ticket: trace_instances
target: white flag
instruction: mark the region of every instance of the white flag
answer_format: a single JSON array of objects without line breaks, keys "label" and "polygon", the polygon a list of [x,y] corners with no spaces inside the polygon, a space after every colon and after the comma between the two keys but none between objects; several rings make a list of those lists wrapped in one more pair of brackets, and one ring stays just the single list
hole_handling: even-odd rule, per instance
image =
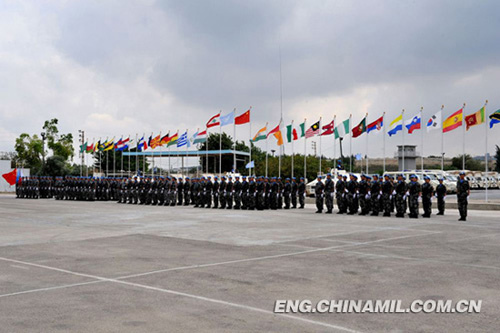
[{"label": "white flag", "polygon": [[428,120],[427,125],[427,132],[428,132],[435,129],[440,129],[441,127],[442,119],[441,115],[441,111],[440,111],[434,115]]}]

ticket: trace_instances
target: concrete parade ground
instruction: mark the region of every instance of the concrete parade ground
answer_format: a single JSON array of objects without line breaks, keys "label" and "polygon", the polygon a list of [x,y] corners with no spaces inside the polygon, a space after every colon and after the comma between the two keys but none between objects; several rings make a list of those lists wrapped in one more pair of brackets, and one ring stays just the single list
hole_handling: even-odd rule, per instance
[{"label": "concrete parade ground", "polygon": [[[497,332],[500,325],[500,211],[469,211],[468,222],[459,222],[457,210],[447,210],[446,215],[416,220],[380,217],[314,214],[315,206],[309,203],[304,210],[249,211],[129,205],[110,202],[88,202],[17,199],[12,195],[0,195],[0,332],[348,332]],[[275,300],[310,300],[314,302],[325,300],[400,300],[405,307],[415,300],[482,300],[481,312],[472,313],[274,313]]]}]

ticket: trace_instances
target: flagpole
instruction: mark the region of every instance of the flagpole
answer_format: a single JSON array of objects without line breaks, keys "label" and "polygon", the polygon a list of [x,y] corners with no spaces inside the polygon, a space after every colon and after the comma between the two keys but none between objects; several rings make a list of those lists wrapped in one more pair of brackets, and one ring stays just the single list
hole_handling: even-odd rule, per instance
[{"label": "flagpole", "polygon": [[350,158],[349,156],[350,162],[350,172],[352,172],[352,114],[350,114],[349,121],[349,125],[350,143]]},{"label": "flagpole", "polygon": [[320,117],[319,124],[319,153],[320,151],[319,160],[319,171],[318,175],[321,175],[322,173],[322,167],[321,169],[322,159],[321,152],[322,146],[321,148],[322,138],[321,131],[322,129],[321,125],[322,117]]},{"label": "flagpole", "polygon": [[268,137],[269,131],[267,125],[268,127],[268,123],[266,121],[266,162],[265,160],[266,167],[265,172],[265,176],[268,177]]},{"label": "flagpole", "polygon": [[[154,158],[153,149],[150,144],[150,147],[149,147],[151,150],[152,164],[151,175],[153,178],[154,174],[154,167],[155,169]],[[152,140],[154,140],[153,133],[153,131],[151,135]],[[161,137],[161,133],[160,131],[160,135]]]},{"label": "flagpole", "polygon": [[[486,121],[486,107],[488,103],[487,99],[484,106],[483,118],[485,125],[485,177],[488,185],[489,185],[488,172],[489,167],[488,164],[488,121]],[[485,201],[488,202],[488,187],[490,186],[485,186]]]},{"label": "flagpole", "polygon": [[[307,136],[304,135],[304,180],[308,181],[307,180],[307,169],[306,150],[306,146]],[[304,118],[304,131],[305,133],[306,125],[306,118]]]},{"label": "flagpole", "polygon": [[402,170],[400,171],[404,171],[405,169],[405,152],[404,135],[404,130],[405,126],[404,117],[404,112],[405,110],[403,108],[402,113]]},{"label": "flagpole", "polygon": [[234,173],[236,173],[236,168],[237,170],[236,163],[236,155],[235,151],[236,147],[236,126],[234,118],[236,108],[234,108],[233,111],[233,165]]},{"label": "flagpole", "polygon": [[[282,149],[282,145],[278,145],[279,151],[279,162],[278,173],[278,177],[281,177],[281,159]],[[281,120],[280,118],[279,127],[279,131],[281,131]]]},{"label": "flagpole", "polygon": [[336,119],[336,115],[334,115],[333,126],[334,131],[333,135],[334,141],[334,174],[335,178],[337,174],[337,166],[336,149],[336,142],[335,135]]},{"label": "flagpole", "polygon": [[[107,177],[109,173],[108,170],[109,160],[108,156],[109,158],[108,150],[106,150],[106,178]],[[108,143],[108,139],[106,139],[106,143]],[[106,147],[104,148],[106,149]]]},{"label": "flagpole", "polygon": [[[365,161],[366,165],[365,166],[367,175],[368,173],[369,168],[368,165],[369,161],[368,160],[368,131],[366,131],[366,146],[365,148],[366,152],[365,157]],[[369,113],[366,113],[365,118],[365,131],[366,129],[366,125],[368,114]]]},{"label": "flagpole", "polygon": [[123,177],[123,150],[124,149],[120,150],[121,163],[120,170],[120,177]]},{"label": "flagpole", "polygon": [[208,146],[209,137],[208,126],[206,129],[207,136],[206,145],[205,143],[206,149],[205,161],[206,167],[205,171],[208,175]]},{"label": "flagpole", "polygon": [[443,129],[444,130],[442,122],[443,113],[444,105],[442,105],[441,110],[441,120],[440,118],[441,125],[440,123],[441,129],[441,170],[443,173],[444,169],[444,133]]},{"label": "flagpole", "polygon": [[[219,140],[219,177],[223,176],[222,175],[222,166],[221,168],[222,160],[221,154],[222,148],[221,140],[222,134],[222,125],[220,122],[219,127],[220,131]],[[220,120],[220,117],[219,118]]]},{"label": "flagpole", "polygon": [[291,176],[293,179],[294,175],[294,149],[293,126],[293,121],[292,119],[291,126],[291,139],[292,147],[291,164]]},{"label": "flagpole", "polygon": [[186,129],[186,142],[185,157],[182,157],[182,170],[181,174],[184,179],[184,158],[186,158],[186,163],[187,165],[187,160],[189,144],[188,131],[188,129]]},{"label": "flagpole", "polygon": [[420,119],[421,137],[421,169],[423,173],[424,167],[424,139],[423,120],[423,105],[420,110]]},{"label": "flagpole", "polygon": [[465,170],[465,127],[465,116],[464,118],[465,113],[465,109],[466,103],[463,104],[462,113],[462,129],[463,139],[463,170]]},{"label": "flagpole", "polygon": [[[252,138],[251,121],[250,112],[249,113],[249,149],[249,163],[253,162],[252,161],[252,142],[251,140]],[[252,170],[251,165],[250,163],[249,173],[249,177],[252,173]],[[251,109],[252,108],[250,105],[249,112]]]},{"label": "flagpole", "polygon": [[[146,161],[146,154],[141,155],[143,156],[143,173],[142,171],[143,176],[146,176],[146,164],[145,159]],[[145,139],[145,134],[143,131],[143,139]],[[145,146],[143,143],[143,147]],[[145,141],[144,142],[145,144]]]},{"label": "flagpole", "polygon": [[114,139],[113,140],[113,175],[115,178],[116,174],[116,149]]},{"label": "flagpole", "polygon": [[163,148],[162,143],[162,138],[161,133],[160,131],[160,136],[158,144],[159,146],[160,155],[159,156],[159,161],[160,165],[159,170],[159,176],[162,177],[162,156],[163,158],[162,152]]},{"label": "flagpole", "polygon": [[136,173],[137,175],[138,167],[138,143],[137,139],[138,137],[138,133],[136,133],[136,154],[135,158],[136,162],[135,165],[136,163]]},{"label": "flagpole", "polygon": [[383,118],[382,122],[383,130],[383,172],[385,175],[386,169],[386,135],[385,116],[385,112],[383,112]]},{"label": "flagpole", "polygon": [[[182,164],[179,163],[179,158],[181,157],[180,154],[179,145],[178,147],[179,136],[176,144],[177,151],[176,149],[177,155],[177,164],[178,166],[181,165],[181,176],[182,174]],[[177,133],[179,133],[179,130],[177,130]],[[182,162],[182,157],[181,160]]]}]

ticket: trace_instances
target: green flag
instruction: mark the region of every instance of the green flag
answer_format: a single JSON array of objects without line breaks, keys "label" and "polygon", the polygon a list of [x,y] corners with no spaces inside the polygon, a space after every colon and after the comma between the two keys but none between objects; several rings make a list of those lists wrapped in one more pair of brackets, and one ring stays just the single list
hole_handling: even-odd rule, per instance
[{"label": "green flag", "polygon": [[301,131],[300,137],[304,137],[305,135],[305,122],[304,122],[300,124],[299,127]]},{"label": "green flag", "polygon": [[335,135],[335,139],[342,138],[347,134],[349,134],[350,124],[350,118],[341,123],[340,125],[335,128],[334,133]]},{"label": "green flag", "polygon": [[87,142],[83,143],[85,144],[80,145],[80,153],[83,153],[87,151]]}]

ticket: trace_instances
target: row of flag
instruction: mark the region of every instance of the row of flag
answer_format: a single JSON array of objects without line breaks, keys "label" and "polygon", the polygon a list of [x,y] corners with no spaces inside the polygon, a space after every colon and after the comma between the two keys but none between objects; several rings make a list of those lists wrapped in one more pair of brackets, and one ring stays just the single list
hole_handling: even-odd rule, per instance
[{"label": "row of flag", "polygon": [[[305,131],[305,121],[296,127],[293,124],[286,126],[286,136],[288,143],[303,137],[308,138],[316,135],[323,136],[334,134],[335,139],[342,138],[347,135],[351,134],[352,138],[356,138],[365,133],[381,131],[384,125],[384,115],[368,124],[367,115],[359,122],[359,124],[351,129],[351,117],[343,121],[335,127],[335,119],[325,125],[321,126],[321,120],[314,123]],[[442,132],[446,133],[462,126],[464,118],[464,110],[461,108],[442,121],[442,110],[431,116],[427,122],[426,126],[427,132],[442,128]],[[422,112],[404,121],[402,112],[389,124],[388,135],[392,136],[406,128],[407,134],[411,134],[416,130],[422,129]],[[277,144],[281,146],[284,142],[280,124],[268,132],[267,125],[258,131],[251,141],[255,142],[266,139],[272,134],[277,140]],[[465,123],[467,132],[473,126],[485,123],[485,107],[483,106],[480,110],[472,114],[465,116]],[[500,122],[500,109],[489,115],[490,121],[490,129],[494,125]]]},{"label": "row of flag", "polygon": [[[90,145],[86,142],[80,146],[80,151],[89,153],[114,150],[119,151],[135,149],[142,151],[159,147],[189,147],[193,144],[204,143],[207,139],[207,130],[216,126],[239,125],[250,123],[250,117],[251,109],[236,117],[235,110],[226,115],[221,115],[221,112],[213,116],[207,121],[205,131],[197,131],[189,138],[187,130],[179,136],[179,133],[153,136],[152,134],[147,140],[144,135],[135,141],[129,137],[124,139],[122,136],[116,143],[114,138],[103,142],[99,141]],[[301,138],[309,138],[315,136],[321,136],[334,135],[335,139],[342,138],[350,133],[354,139],[365,133],[378,132],[384,128],[384,115],[373,121],[368,123],[366,114],[359,124],[351,129],[351,117],[341,122],[335,127],[335,119],[325,125],[321,125],[321,119],[306,129],[306,120],[296,126],[292,123],[284,128],[286,132],[286,141],[290,143]],[[444,134],[462,126],[465,118],[466,130],[486,122],[484,105],[479,111],[464,117],[464,112],[463,108],[455,112],[442,121],[442,110],[431,116],[426,124],[427,132],[441,128]],[[392,136],[406,128],[408,134],[412,134],[415,130],[422,130],[422,111],[403,122],[403,111],[389,124],[388,135]],[[268,131],[268,125],[258,130],[251,140],[254,143],[262,140],[266,140],[271,136],[275,137],[279,146],[283,145],[285,141],[282,132],[281,121],[277,126]],[[500,121],[500,109],[489,115],[491,128]]]}]

